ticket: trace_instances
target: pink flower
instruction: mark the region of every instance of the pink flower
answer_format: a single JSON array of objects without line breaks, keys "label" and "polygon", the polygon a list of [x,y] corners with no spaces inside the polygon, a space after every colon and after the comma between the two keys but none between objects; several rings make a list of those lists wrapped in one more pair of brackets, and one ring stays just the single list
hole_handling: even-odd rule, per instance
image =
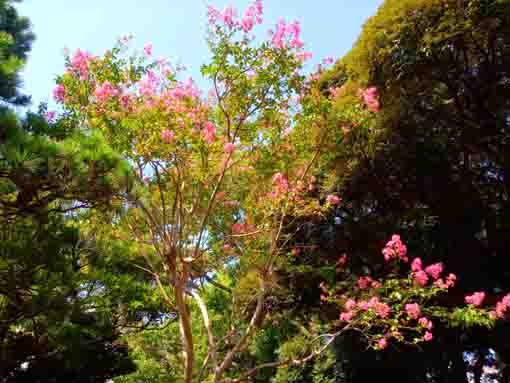
[{"label": "pink flower", "polygon": [[509,307],[502,302],[497,302],[496,307],[495,313],[498,318],[503,318]]},{"label": "pink flower", "polygon": [[371,307],[371,305],[366,301],[359,301],[357,304],[357,305],[361,310],[368,311]]},{"label": "pink flower", "polygon": [[56,115],[56,112],[54,111],[47,111],[44,115],[45,120],[49,123],[52,122]]},{"label": "pink flower", "polygon": [[99,103],[103,103],[106,102],[119,93],[112,85],[109,81],[106,81],[98,87],[95,91],[95,95],[96,99]]},{"label": "pink flower", "polygon": [[146,43],[144,46],[144,52],[146,56],[151,56],[152,54],[153,45],[150,43]]},{"label": "pink flower", "polygon": [[333,64],[334,62],[334,58],[330,56],[326,56],[322,61],[323,64],[326,65]]},{"label": "pink flower", "polygon": [[77,49],[74,54],[70,61],[70,64],[73,71],[77,73],[82,80],[88,76],[89,70],[89,64],[94,58],[93,56],[86,52]]},{"label": "pink flower", "polygon": [[285,32],[288,33],[291,39],[290,42],[290,46],[297,49],[301,48],[305,45],[304,44],[300,39],[300,35],[301,29],[299,21],[297,21],[297,20],[285,27]]},{"label": "pink flower", "polygon": [[467,304],[471,304],[474,306],[480,306],[485,298],[485,293],[483,292],[475,292],[474,294],[465,297],[465,301]]},{"label": "pink flower", "polygon": [[418,321],[420,325],[429,330],[432,329],[432,322],[426,318],[424,317],[420,317]]},{"label": "pink flower", "polygon": [[206,122],[203,130],[202,131],[202,136],[207,143],[211,144],[215,139],[216,129],[214,125],[210,122]]},{"label": "pink flower", "polygon": [[296,53],[296,57],[299,61],[303,62],[308,60],[312,58],[313,54],[312,53],[307,51],[302,51],[304,52],[300,52]]},{"label": "pink flower", "polygon": [[414,258],[413,262],[411,263],[411,267],[412,271],[417,272],[421,270],[422,270],[422,262],[420,258]]},{"label": "pink flower", "polygon": [[262,15],[263,13],[263,5],[262,0],[255,0],[254,3],[253,2],[255,8],[258,15]]},{"label": "pink flower", "polygon": [[373,308],[374,308],[377,315],[384,319],[386,319],[389,315],[390,311],[390,307],[385,303],[378,302]]},{"label": "pink flower", "polygon": [[272,179],[273,183],[273,191],[272,193],[274,197],[278,197],[278,195],[286,193],[289,191],[289,186],[287,177],[283,174],[279,172],[274,174]]},{"label": "pink flower", "polygon": [[170,130],[166,129],[161,132],[161,137],[164,142],[168,144],[170,144],[174,142],[175,138],[175,132],[174,132]]},{"label": "pink flower", "polygon": [[357,282],[358,286],[360,289],[364,289],[368,288],[371,284],[372,280],[373,281],[371,277],[367,276],[362,276],[364,277],[360,277]]},{"label": "pink flower", "polygon": [[53,96],[56,101],[60,103],[63,103],[66,94],[64,85],[60,84],[58,84],[53,90]]},{"label": "pink flower", "polygon": [[241,24],[242,28],[245,33],[248,33],[254,26],[254,22],[253,17],[246,17],[246,16],[242,19]]},{"label": "pink flower", "polygon": [[388,345],[387,339],[384,337],[382,338],[378,341],[378,348],[381,350],[385,349]]},{"label": "pink flower", "polygon": [[407,313],[408,316],[413,319],[418,319],[421,313],[421,309],[419,305],[420,304],[414,303],[410,304],[406,304],[405,306],[405,309]]},{"label": "pink flower", "polygon": [[355,314],[351,311],[346,311],[348,312],[342,312],[340,316],[340,320],[348,322],[351,321],[354,315]]},{"label": "pink flower", "polygon": [[407,263],[408,259],[406,256],[407,251],[407,247],[402,242],[399,235],[394,234],[389,242],[388,241],[385,247],[382,251],[385,260],[388,261],[394,258],[400,259]]},{"label": "pink flower", "polygon": [[149,70],[147,70],[147,77],[144,79],[140,81],[140,92],[144,97],[149,98],[153,96],[156,92],[157,87],[159,83],[159,81],[153,71]]},{"label": "pink flower", "polygon": [[432,276],[433,279],[436,280],[440,277],[440,275],[443,271],[443,264],[440,262],[439,262],[426,267],[425,270],[425,272],[431,276]]},{"label": "pink flower", "polygon": [[370,87],[365,90],[361,92],[362,97],[365,104],[370,111],[374,112],[378,112],[380,107],[378,99],[377,88],[373,87]]},{"label": "pink flower", "polygon": [[427,331],[424,336],[424,340],[427,341],[431,341],[433,338],[433,336],[431,332]]},{"label": "pink flower", "polygon": [[234,152],[236,148],[236,145],[232,143],[226,143],[224,146],[224,153],[226,154],[230,154]]},{"label": "pink flower", "polygon": [[428,276],[425,271],[421,270],[415,273],[414,274],[415,281],[421,286],[425,286],[427,284],[428,280]]},{"label": "pink flower", "polygon": [[223,12],[220,16],[220,17],[224,24],[230,28],[232,28],[235,24],[235,18],[237,15],[237,10],[232,6],[228,6]]},{"label": "pink flower", "polygon": [[208,10],[207,15],[208,13],[208,19],[211,24],[221,18],[221,12],[212,6],[210,5],[207,6]]},{"label": "pink flower", "polygon": [[273,35],[272,39],[272,43],[275,48],[280,48],[280,49],[285,47],[285,42],[286,24],[284,20],[279,20],[276,26],[276,30]]},{"label": "pink flower", "polygon": [[258,0],[248,7],[245,12],[243,18],[241,22],[241,27],[245,33],[249,32],[254,26],[255,22],[259,24],[262,23],[262,18],[263,8],[262,1]]},{"label": "pink flower", "polygon": [[348,299],[344,305],[345,309],[350,311],[352,310],[356,307],[356,303],[355,300],[351,299]]},{"label": "pink flower", "polygon": [[341,199],[338,196],[334,195],[328,195],[326,198],[327,203],[329,203],[331,205],[336,205],[340,204]]}]

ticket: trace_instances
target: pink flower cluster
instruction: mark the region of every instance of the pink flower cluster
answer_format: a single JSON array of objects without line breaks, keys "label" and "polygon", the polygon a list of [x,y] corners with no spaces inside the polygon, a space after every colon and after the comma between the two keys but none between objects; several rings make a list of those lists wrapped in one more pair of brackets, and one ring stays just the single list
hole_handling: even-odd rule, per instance
[{"label": "pink flower cluster", "polygon": [[335,195],[328,195],[326,198],[327,203],[331,205],[339,205],[341,201],[341,198]]},{"label": "pink flower cluster", "polygon": [[491,312],[492,317],[502,318],[504,317],[507,311],[509,311],[510,307],[510,294],[504,296],[500,302],[497,302],[495,311]]},{"label": "pink flower cluster", "polygon": [[103,82],[99,87],[97,87],[94,94],[96,98],[97,102],[102,103],[109,101],[112,98],[118,95],[119,91],[113,87],[113,85],[108,81]]},{"label": "pink flower cluster", "polygon": [[296,52],[296,57],[299,61],[303,62],[311,59],[313,56],[312,52],[306,51],[302,51],[297,53]]},{"label": "pink flower cluster", "polygon": [[272,35],[272,42],[273,46],[280,49],[285,48],[287,43],[287,39],[289,39],[289,45],[293,48],[297,49],[301,48],[305,45],[301,39],[300,41],[300,35],[301,29],[299,21],[295,21],[292,23],[287,25],[284,20],[279,20],[276,26],[276,31],[274,32],[271,31]]},{"label": "pink flower cluster", "polygon": [[210,123],[209,121],[205,123],[204,127],[201,132],[201,134],[203,138],[207,143],[211,144],[216,138],[216,130],[215,126],[211,121]]},{"label": "pink flower cluster", "polygon": [[263,12],[263,5],[261,0],[257,0],[247,8],[241,21],[241,26],[244,32],[246,33],[250,32],[253,28],[256,22],[257,24],[261,24],[263,20],[262,18]]},{"label": "pink flower cluster", "polygon": [[221,22],[230,29],[240,26],[245,33],[247,33],[251,31],[256,23],[261,24],[263,20],[262,16],[263,14],[263,5],[262,0],[255,0],[245,11],[240,22],[237,19],[237,9],[232,6],[228,6],[222,12],[210,5],[208,7],[208,17],[209,23]]},{"label": "pink flower cluster", "polygon": [[375,87],[370,87],[360,92],[363,99],[363,101],[367,107],[369,111],[374,112],[374,113],[379,111],[380,107],[380,105],[378,99],[377,88]]},{"label": "pink flower cluster", "polygon": [[322,61],[322,64],[327,65],[333,64],[334,62],[334,58],[330,56],[326,56]]},{"label": "pink flower cluster", "polygon": [[224,146],[224,153],[226,154],[230,154],[234,152],[236,148],[236,145],[233,143],[226,143]]},{"label": "pink flower cluster", "polygon": [[54,111],[47,111],[44,115],[45,120],[49,123],[53,121],[56,115],[56,112]]},{"label": "pink flower cluster", "polygon": [[434,285],[441,288],[449,288],[454,286],[457,278],[454,274],[450,273],[447,277],[445,282],[440,276],[444,269],[444,267],[441,262],[429,265],[423,270],[423,265],[420,258],[414,258],[411,264],[412,274],[416,282],[421,286],[425,286],[429,280],[429,275],[434,281]]},{"label": "pink flower cluster", "polygon": [[53,90],[53,96],[56,101],[63,104],[66,93],[64,85],[60,84],[58,84]]},{"label": "pink flower cluster", "polygon": [[168,144],[170,144],[174,142],[175,138],[175,132],[172,131],[167,129],[164,129],[161,133],[161,137],[164,142]]},{"label": "pink flower cluster", "polygon": [[420,319],[419,317],[418,323],[423,327],[429,330],[431,330],[433,326],[431,321],[425,317],[421,317]]},{"label": "pink flower cluster", "polygon": [[152,53],[153,45],[150,43],[146,43],[144,46],[144,52],[147,57],[152,55]]},{"label": "pink flower cluster", "polygon": [[378,297],[374,295],[370,300],[366,301],[361,301],[357,302],[352,299],[347,300],[344,306],[346,311],[342,312],[340,316],[340,320],[345,321],[351,321],[354,317],[360,310],[363,311],[373,310],[377,316],[383,319],[388,318],[391,311],[390,307],[385,303],[380,301]]},{"label": "pink flower cluster", "polygon": [[273,190],[268,194],[272,198],[276,198],[282,194],[285,194],[289,192],[289,185],[287,177],[283,174],[283,173],[279,172],[274,174],[272,179],[273,185]]},{"label": "pink flower cluster", "polygon": [[153,71],[149,70],[148,69],[146,78],[142,79],[139,83],[140,89],[140,94],[146,98],[150,98],[156,94],[157,87],[159,84],[159,80]]},{"label": "pink flower cluster", "polygon": [[408,262],[408,259],[406,255],[407,251],[407,247],[403,243],[399,235],[394,234],[391,239],[387,243],[382,251],[385,261],[389,261],[393,258],[400,259],[404,261],[404,262]]},{"label": "pink flower cluster", "polygon": [[415,303],[405,304],[405,309],[408,316],[413,319],[418,319],[421,314],[421,308],[419,304]]},{"label": "pink flower cluster", "polygon": [[388,345],[388,342],[386,337],[382,337],[378,342],[378,348],[381,350],[385,349]]},{"label": "pink flower cluster", "polygon": [[96,58],[89,53],[77,49],[74,54],[70,61],[71,71],[76,72],[82,81],[88,77],[89,69],[90,62]]},{"label": "pink flower cluster", "polygon": [[466,296],[465,298],[465,302],[468,304],[470,304],[476,307],[480,306],[483,302],[485,298],[485,293],[483,292],[475,292],[474,294]]},{"label": "pink flower cluster", "polygon": [[376,281],[369,276],[363,276],[359,278],[357,282],[359,288],[362,289],[366,289],[370,287],[373,288],[380,288],[382,285],[377,281]]}]

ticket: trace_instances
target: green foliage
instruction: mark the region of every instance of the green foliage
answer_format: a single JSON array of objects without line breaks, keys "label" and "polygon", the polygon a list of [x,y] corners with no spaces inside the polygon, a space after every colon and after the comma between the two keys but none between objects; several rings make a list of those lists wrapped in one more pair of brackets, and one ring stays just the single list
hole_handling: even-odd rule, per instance
[{"label": "green foliage", "polygon": [[2,103],[15,104],[26,104],[29,100],[28,96],[18,94],[18,88],[20,84],[19,72],[22,68],[34,37],[30,30],[30,25],[28,19],[19,16],[15,8],[10,0],[2,0],[0,3],[0,100]]}]

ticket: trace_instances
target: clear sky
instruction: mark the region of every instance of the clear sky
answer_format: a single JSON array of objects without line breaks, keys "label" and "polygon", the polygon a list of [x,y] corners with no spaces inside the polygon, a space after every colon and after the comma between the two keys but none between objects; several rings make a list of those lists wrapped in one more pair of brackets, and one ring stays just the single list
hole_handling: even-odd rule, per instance
[{"label": "clear sky", "polygon": [[[221,9],[230,3],[243,11],[249,0],[88,0],[84,1],[70,0],[24,0],[18,7],[20,14],[26,16],[31,20],[36,37],[31,54],[24,72],[24,84],[25,92],[32,95],[34,108],[40,102],[52,102],[51,97],[55,76],[64,70],[63,52],[65,47],[73,51],[78,47],[97,55],[112,47],[120,36],[133,33],[135,37],[134,45],[141,50],[146,41],[154,45],[154,56],[169,57],[172,63],[179,62],[186,66],[190,75],[200,83],[200,65],[207,60],[208,52],[205,40],[207,3]],[[312,62],[317,64],[325,56],[340,57],[348,51],[357,37],[365,20],[374,13],[383,0],[264,0],[264,24],[261,29],[266,30],[274,26],[277,20],[282,17],[288,21],[298,19],[302,26],[302,38],[306,44],[305,48],[314,54]]]}]

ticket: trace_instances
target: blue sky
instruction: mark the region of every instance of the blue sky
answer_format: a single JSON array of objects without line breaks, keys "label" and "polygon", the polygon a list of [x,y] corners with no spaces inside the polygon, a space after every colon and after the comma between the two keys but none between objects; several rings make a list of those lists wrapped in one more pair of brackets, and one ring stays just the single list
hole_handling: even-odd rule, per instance
[{"label": "blue sky", "polygon": [[[135,35],[134,46],[142,50],[145,41],[154,44],[154,56],[169,57],[172,63],[180,62],[188,68],[188,73],[200,83],[200,65],[207,60],[208,52],[205,40],[207,3],[222,9],[230,3],[243,10],[250,1],[246,0],[90,0],[83,1],[69,0],[24,0],[18,7],[20,13],[30,19],[37,37],[24,72],[24,91],[33,96],[33,108],[40,102],[52,102],[51,97],[55,76],[64,70],[63,51],[66,47],[73,51],[78,47],[98,55],[114,45],[118,37],[130,33]],[[271,28],[281,16],[289,21],[298,19],[302,26],[302,38],[306,44],[305,48],[313,52],[313,63],[318,63],[325,56],[340,57],[349,50],[359,33],[363,22],[376,11],[383,0],[264,0],[264,31]]]}]

